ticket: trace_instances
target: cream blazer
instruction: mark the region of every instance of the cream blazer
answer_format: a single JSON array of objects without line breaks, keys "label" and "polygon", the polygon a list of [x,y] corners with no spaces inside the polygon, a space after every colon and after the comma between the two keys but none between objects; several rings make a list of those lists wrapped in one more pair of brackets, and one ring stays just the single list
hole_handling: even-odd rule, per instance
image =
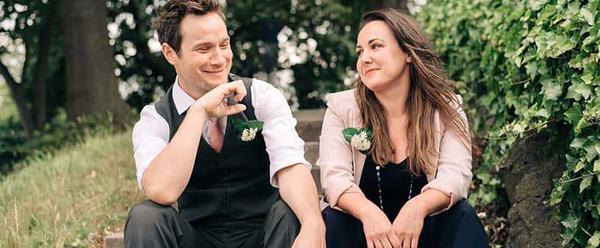
[{"label": "cream blazer", "polygon": [[[363,194],[359,186],[361,175],[366,157],[367,156],[352,147],[343,137],[342,130],[349,127],[359,128],[363,127],[355,97],[355,89],[332,94],[328,97],[327,108],[324,118],[320,138],[319,157],[316,163],[320,168],[321,183],[326,197],[326,204],[341,211],[337,205],[338,200],[342,194],[347,193]],[[439,118],[436,112],[434,124],[438,127],[435,136],[438,157],[431,157],[431,163],[437,165],[437,169],[427,176],[428,183],[422,188],[421,192],[432,189],[445,193],[450,197],[450,204],[444,209],[434,214],[439,213],[448,209],[460,200],[466,198],[472,177],[471,166],[472,158],[470,150],[464,147],[454,131],[445,129]],[[461,117],[466,120],[466,114],[460,108]],[[458,100],[462,103],[462,98],[457,95]]]}]

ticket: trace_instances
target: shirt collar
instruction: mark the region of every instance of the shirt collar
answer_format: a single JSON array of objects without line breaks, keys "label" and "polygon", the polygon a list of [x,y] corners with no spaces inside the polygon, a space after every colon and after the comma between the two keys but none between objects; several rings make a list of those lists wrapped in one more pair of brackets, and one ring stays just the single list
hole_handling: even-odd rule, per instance
[{"label": "shirt collar", "polygon": [[183,90],[179,84],[178,78],[176,78],[173,88],[172,95],[174,103],[178,113],[180,115],[188,109],[195,101],[194,99]]}]

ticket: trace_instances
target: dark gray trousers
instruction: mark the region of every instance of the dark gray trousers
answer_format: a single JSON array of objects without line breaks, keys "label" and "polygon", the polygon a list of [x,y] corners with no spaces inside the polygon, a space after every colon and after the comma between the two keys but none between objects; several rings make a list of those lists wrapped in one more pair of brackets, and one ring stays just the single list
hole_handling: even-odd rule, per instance
[{"label": "dark gray trousers", "polygon": [[190,247],[209,248],[280,248],[291,247],[300,229],[300,224],[295,215],[281,199],[274,203],[267,214],[265,221],[256,228],[250,228],[244,223],[231,224],[225,228],[221,225],[217,228],[209,228],[194,226],[187,221],[172,207],[160,205],[151,201],[147,200],[132,208],[126,223],[124,235],[125,247],[179,247],[186,248]]}]

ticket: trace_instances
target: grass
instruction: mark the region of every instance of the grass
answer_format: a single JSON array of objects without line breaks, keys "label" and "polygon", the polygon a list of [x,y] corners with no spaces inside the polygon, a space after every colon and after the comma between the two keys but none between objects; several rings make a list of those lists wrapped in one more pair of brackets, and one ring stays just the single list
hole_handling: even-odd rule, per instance
[{"label": "grass", "polygon": [[122,229],[129,208],[144,198],[138,189],[135,178],[135,169],[131,148],[131,133],[129,131],[117,134],[102,134],[87,138],[83,143],[68,147],[51,155],[32,161],[18,170],[0,179],[0,231],[0,247],[101,247],[104,236]]},{"label": "grass", "polygon": [[10,93],[8,87],[4,81],[0,79],[0,121],[3,121],[7,119],[11,116],[16,116],[17,114],[16,106],[13,101],[10,95]]}]

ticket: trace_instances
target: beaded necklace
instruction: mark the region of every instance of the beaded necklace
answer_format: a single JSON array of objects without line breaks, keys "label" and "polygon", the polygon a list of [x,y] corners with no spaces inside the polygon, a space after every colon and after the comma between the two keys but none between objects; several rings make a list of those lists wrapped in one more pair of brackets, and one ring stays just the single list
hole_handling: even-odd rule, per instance
[{"label": "beaded necklace", "polygon": [[[381,181],[381,177],[380,173],[383,168],[380,166],[378,165],[374,168],[376,168],[376,172],[377,178],[378,189],[379,205],[382,210],[384,210],[383,204],[382,193]],[[410,177],[409,184],[409,192],[407,201],[411,199],[412,197],[413,180],[413,176],[412,173],[409,172]]]}]

